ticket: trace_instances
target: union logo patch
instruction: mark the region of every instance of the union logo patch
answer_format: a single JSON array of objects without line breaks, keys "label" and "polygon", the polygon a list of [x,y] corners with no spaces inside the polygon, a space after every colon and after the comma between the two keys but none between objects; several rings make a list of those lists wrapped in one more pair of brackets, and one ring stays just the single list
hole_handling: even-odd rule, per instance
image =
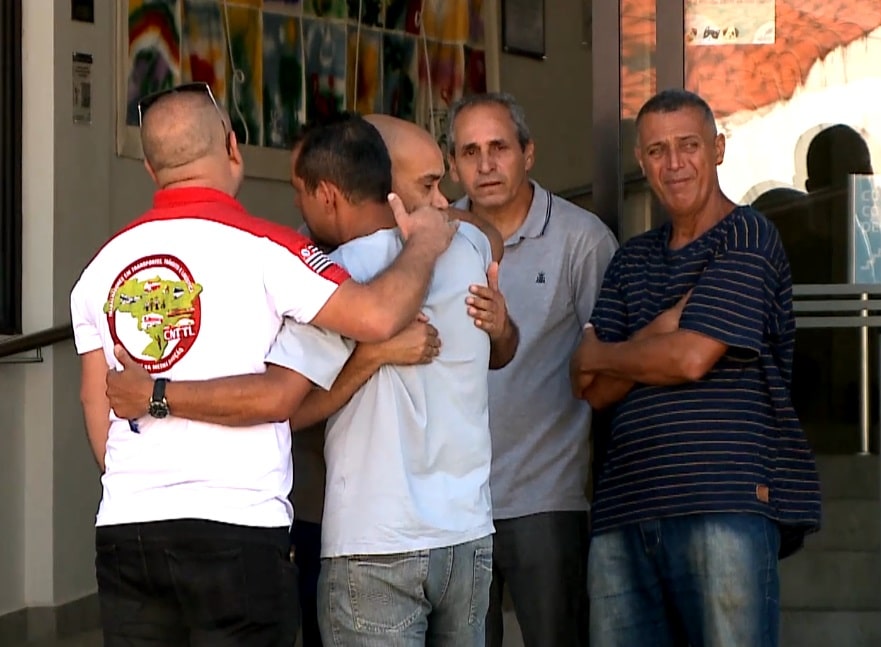
[{"label": "union logo patch", "polygon": [[115,343],[119,344],[150,373],[166,372],[189,351],[199,334],[201,318],[200,294],[203,286],[195,283],[189,270],[178,258],[168,255],[152,255],[137,260],[124,269],[114,281],[104,307],[111,335]]}]

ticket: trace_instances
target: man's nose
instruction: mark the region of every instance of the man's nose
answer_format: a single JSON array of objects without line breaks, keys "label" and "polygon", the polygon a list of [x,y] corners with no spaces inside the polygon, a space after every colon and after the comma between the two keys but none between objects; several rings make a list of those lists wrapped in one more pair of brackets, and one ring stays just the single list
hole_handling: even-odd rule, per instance
[{"label": "man's nose", "polygon": [[484,173],[491,172],[494,168],[494,160],[492,156],[489,151],[479,153],[478,164],[478,168],[479,172]]},{"label": "man's nose", "polygon": [[683,158],[679,151],[675,147],[671,147],[668,152],[667,159],[668,167],[671,169],[677,169],[682,167],[683,163]]},{"label": "man's nose", "polygon": [[431,204],[434,208],[441,209],[445,209],[449,207],[449,201],[439,189],[435,188],[434,192],[432,197]]}]

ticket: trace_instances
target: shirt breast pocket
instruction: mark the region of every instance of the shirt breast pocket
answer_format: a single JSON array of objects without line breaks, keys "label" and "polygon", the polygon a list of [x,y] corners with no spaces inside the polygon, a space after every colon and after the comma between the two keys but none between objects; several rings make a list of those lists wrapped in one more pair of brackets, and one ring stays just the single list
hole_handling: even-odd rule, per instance
[{"label": "shirt breast pocket", "polygon": [[500,278],[500,288],[507,302],[510,314],[521,328],[531,322],[541,322],[538,328],[546,328],[547,320],[557,313],[570,308],[561,305],[571,301],[569,286],[561,270],[560,262],[542,262],[541,257],[527,262],[518,264],[512,263],[507,269],[502,261],[502,271],[510,270]]}]

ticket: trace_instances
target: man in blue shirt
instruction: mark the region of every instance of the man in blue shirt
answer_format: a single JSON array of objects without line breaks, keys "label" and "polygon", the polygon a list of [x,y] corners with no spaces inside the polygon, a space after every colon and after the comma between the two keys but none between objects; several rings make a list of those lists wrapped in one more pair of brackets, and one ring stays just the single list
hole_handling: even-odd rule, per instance
[{"label": "man in blue shirt", "polygon": [[707,646],[776,647],[779,633],[779,559],[799,547],[805,533],[818,529],[820,516],[819,484],[814,461],[789,398],[795,326],[789,264],[776,229],[759,212],[733,204],[721,191],[716,168],[724,159],[725,137],[717,133],[711,109],[699,96],[680,90],[665,90],[648,101],[637,116],[637,157],[652,189],[670,221],[626,243],[611,262],[592,319],[571,364],[573,388],[597,410],[614,405],[611,432],[595,493],[588,572],[592,647],[689,644]]}]

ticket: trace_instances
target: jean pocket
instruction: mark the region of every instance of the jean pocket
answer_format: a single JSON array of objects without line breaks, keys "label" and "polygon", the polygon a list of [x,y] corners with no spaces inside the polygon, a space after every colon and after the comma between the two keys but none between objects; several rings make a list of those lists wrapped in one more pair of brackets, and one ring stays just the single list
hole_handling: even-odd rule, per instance
[{"label": "jean pocket", "polygon": [[393,633],[403,631],[417,621],[423,613],[425,599],[422,585],[427,573],[428,559],[417,554],[405,555],[398,554],[347,558],[346,563],[349,595],[355,629],[369,633]]},{"label": "jean pocket", "polygon": [[471,600],[469,616],[469,625],[484,621],[488,611],[493,569],[493,559],[492,546],[476,548],[474,554]]},{"label": "jean pocket", "polygon": [[169,549],[165,551],[172,580],[178,600],[189,623],[201,628],[235,624],[247,616],[247,584],[242,549],[237,548],[218,551],[204,551]]}]

